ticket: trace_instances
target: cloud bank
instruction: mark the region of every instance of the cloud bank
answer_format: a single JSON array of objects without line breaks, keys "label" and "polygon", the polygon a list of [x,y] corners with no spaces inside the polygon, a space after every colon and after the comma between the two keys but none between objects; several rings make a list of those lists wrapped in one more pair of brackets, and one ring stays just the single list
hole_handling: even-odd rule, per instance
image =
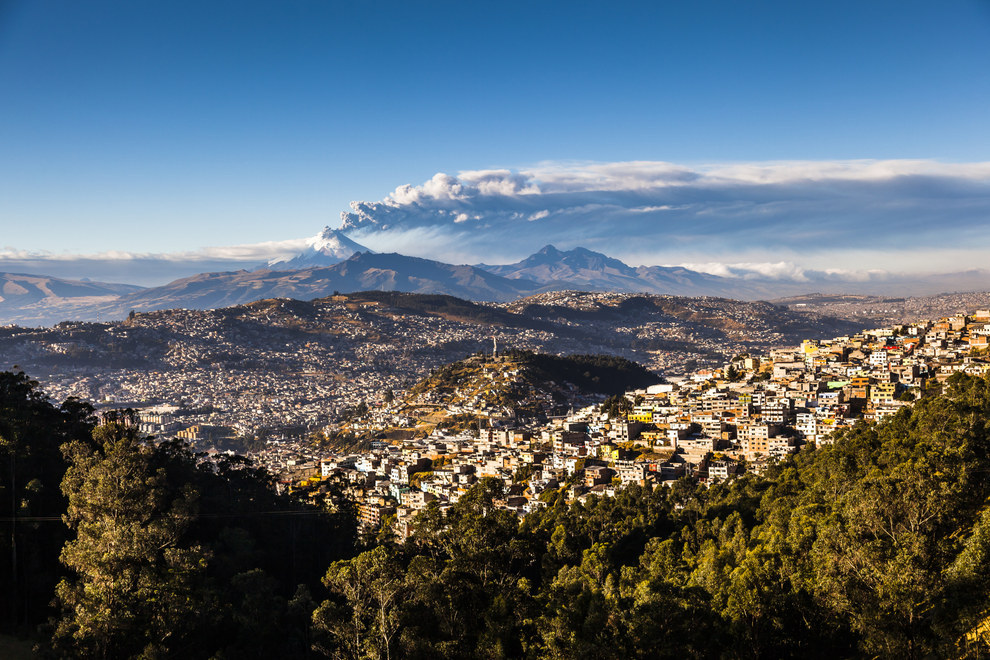
[{"label": "cloud bank", "polygon": [[225,271],[254,268],[276,258],[289,258],[306,249],[310,240],[304,238],[245,245],[210,247],[171,253],[144,253],[117,251],[108,251],[92,254],[79,254],[25,251],[10,247],[0,248],[0,271],[33,274],[40,274],[69,279],[86,279],[108,282],[118,282],[149,286],[158,285],[180,278],[204,272]]},{"label": "cloud bank", "polygon": [[[729,278],[809,284],[809,291],[822,282],[837,290],[845,283],[888,286],[896,280],[909,283],[911,292],[928,283],[939,291],[990,287],[985,267],[990,246],[990,163],[944,163],[926,160],[857,160],[719,164],[693,167],[664,162],[546,163],[520,170],[475,170],[452,175],[439,173],[421,185],[402,185],[379,201],[356,201],[341,216],[341,227],[350,238],[378,252],[395,252],[456,263],[512,263],[551,243],[563,250],[583,246],[616,257],[631,265],[676,265]],[[290,258],[311,248],[313,237],[244,245],[209,247],[174,253],[137,253],[114,251],[86,255],[46,253],[0,248],[0,271],[151,285],[203,272],[236,270]],[[940,273],[959,274],[953,278],[930,277]]]},{"label": "cloud bank", "polygon": [[923,160],[853,160],[723,164],[694,167],[662,162],[580,163],[546,163],[528,169],[467,171],[452,175],[439,173],[420,186],[403,185],[381,200],[352,202],[350,211],[341,214],[342,227],[352,238],[375,249],[464,262],[498,263],[517,260],[550,242],[562,249],[580,246],[603,252],[634,264],[742,263],[731,274],[771,269],[782,260],[825,272],[887,270],[914,271],[983,266],[979,256],[990,244],[990,163],[945,163]]}]

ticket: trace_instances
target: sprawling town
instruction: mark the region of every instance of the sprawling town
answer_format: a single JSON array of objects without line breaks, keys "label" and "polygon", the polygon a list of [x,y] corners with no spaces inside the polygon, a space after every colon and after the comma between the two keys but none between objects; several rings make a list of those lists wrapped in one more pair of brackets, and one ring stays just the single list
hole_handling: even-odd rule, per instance
[{"label": "sprawling town", "polygon": [[[419,431],[400,441],[374,440],[365,452],[316,451],[304,445],[273,442],[253,457],[279,476],[281,487],[309,491],[328,479],[343,483],[358,505],[361,524],[370,531],[388,523],[400,538],[408,534],[413,516],[434,501],[440,508],[457,501],[470,485],[487,476],[504,481],[506,497],[500,505],[523,516],[561,494],[570,500],[612,495],[626,484],[668,484],[687,476],[706,484],[729,479],[746,471],[759,471],[790,453],[832,441],[835,433],[862,420],[880,420],[893,414],[957,371],[980,375],[990,369],[986,356],[990,331],[990,310],[868,331],[829,340],[807,340],[797,347],[776,349],[765,355],[738,355],[718,368],[670,378],[644,389],[628,391],[616,401],[592,403],[537,424],[515,424],[509,410],[485,404],[484,397],[461,398],[450,414],[470,415],[480,422],[476,428],[454,432],[409,418],[424,398],[424,393],[372,408],[357,422],[347,422],[369,434],[412,425]],[[512,358],[493,352],[473,358],[484,377],[493,381],[511,374]],[[165,423],[165,416],[142,413],[147,423]]]},{"label": "sprawling town", "polygon": [[279,298],[218,310],[173,310],[135,314],[124,322],[102,323],[66,322],[52,328],[0,327],[0,368],[28,373],[58,402],[72,396],[112,408],[157,406],[169,412],[172,423],[156,430],[159,434],[185,431],[190,441],[303,436],[321,429],[355,407],[380,401],[384,392],[405,390],[432,369],[480,350],[495,340],[502,346],[555,354],[600,353],[619,355],[666,373],[720,364],[729,356],[800,340],[805,329],[827,337],[851,323],[790,312],[766,303],[750,303],[714,298],[688,298],[569,291],[544,294],[508,304],[478,304],[454,299],[455,310],[427,313],[407,307],[431,298],[390,294],[339,295],[309,302]]},{"label": "sprawling town", "polygon": [[[802,447],[830,442],[836,430],[892,415],[953,372],[981,373],[987,369],[990,310],[852,333],[832,339],[808,339],[793,347],[763,349],[796,337],[768,331],[773,321],[761,307],[731,301],[653,297],[647,312],[642,301],[629,295],[558,292],[540,298],[540,312],[526,316],[530,327],[471,323],[441,315],[399,313],[380,302],[343,296],[312,303],[277,299],[224,310],[155,312],[113,324],[68,323],[49,330],[9,328],[2,339],[8,361],[17,360],[36,371],[57,364],[38,379],[54,401],[73,396],[96,402],[98,409],[130,407],[138,411],[143,432],[160,439],[178,438],[207,453],[245,452],[277,478],[280,488],[316,493],[328,479],[342,485],[357,504],[362,525],[369,530],[388,524],[402,537],[415,514],[432,502],[448,506],[478,480],[490,476],[505,482],[504,507],[524,515],[561,495],[571,500],[610,494],[628,483],[670,483],[687,476],[706,484],[763,468]],[[560,383],[553,393],[521,379],[514,349],[560,354],[601,352],[621,355],[652,368],[657,383],[610,398]],[[468,354],[463,368],[475,378],[442,395],[423,375]],[[634,350],[632,341],[608,342],[610,336],[645,342],[646,350]],[[567,316],[596,313],[582,324]],[[679,342],[698,347],[692,352],[681,351]],[[584,333],[567,336],[568,326]]]}]

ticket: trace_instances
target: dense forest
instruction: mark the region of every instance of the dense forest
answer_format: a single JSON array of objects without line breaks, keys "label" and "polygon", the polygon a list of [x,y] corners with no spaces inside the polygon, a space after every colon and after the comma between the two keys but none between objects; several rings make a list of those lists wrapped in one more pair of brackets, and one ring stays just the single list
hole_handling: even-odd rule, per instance
[{"label": "dense forest", "polygon": [[253,658],[290,657],[380,658],[981,657],[989,653],[990,533],[990,379],[959,375],[880,425],[862,423],[824,447],[804,450],[767,471],[706,488],[684,479],[671,488],[628,487],[613,497],[568,504],[561,493],[550,493],[546,508],[523,519],[500,508],[501,481],[483,480],[446,511],[431,506],[420,515],[412,537],[400,544],[385,530],[374,536],[357,536],[353,509],[330,482],[301,498],[273,493],[270,477],[239,458],[206,459],[175,443],[154,444],[138,436],[125,412],[97,424],[90,407],[72,400],[56,407],[22,374],[1,374],[0,379],[0,595],[0,622],[8,635],[33,636],[43,657]]}]

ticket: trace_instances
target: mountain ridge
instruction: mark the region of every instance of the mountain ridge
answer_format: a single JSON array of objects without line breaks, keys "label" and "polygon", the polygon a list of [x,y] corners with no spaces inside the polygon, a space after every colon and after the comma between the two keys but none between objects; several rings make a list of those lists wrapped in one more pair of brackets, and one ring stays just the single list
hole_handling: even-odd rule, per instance
[{"label": "mountain ridge", "polygon": [[29,323],[44,323],[52,317],[63,317],[68,314],[85,314],[90,308],[116,300],[122,296],[141,291],[143,287],[127,284],[65,279],[50,276],[21,273],[0,272],[0,324],[10,318]]},{"label": "mountain ridge", "polygon": [[455,265],[392,253],[357,252],[347,259],[330,267],[315,267],[299,270],[268,269],[251,271],[246,270],[200,274],[125,296],[99,310],[103,318],[121,318],[132,309],[140,312],[172,308],[210,309],[242,304],[270,298],[289,298],[309,300],[328,296],[337,291],[346,292],[373,290],[452,295],[460,298],[489,301],[507,301],[516,299],[538,290],[538,285],[527,281],[506,279],[467,265]]},{"label": "mountain ridge", "polygon": [[562,252],[551,243],[537,252],[514,264],[498,265],[479,264],[478,267],[511,279],[529,279],[550,288],[571,288],[600,291],[612,291],[630,293],[649,293],[683,295],[707,295],[755,298],[765,297],[767,292],[742,280],[703,273],[678,266],[630,266],[618,259],[581,247]]},{"label": "mountain ridge", "polygon": [[[123,319],[131,310],[150,311],[173,308],[214,309],[269,298],[316,299],[337,292],[392,291],[452,296],[483,302],[509,302],[544,293],[564,291],[583,291],[686,296],[708,296],[746,300],[773,300],[807,294],[814,289],[861,295],[870,288],[882,288],[883,281],[862,286],[839,286],[815,279],[800,282],[775,280],[771,278],[727,277],[705,273],[678,266],[630,266],[619,260],[582,247],[563,251],[550,244],[517,263],[500,265],[459,265],[394,253],[374,253],[351,241],[339,230],[326,229],[308,241],[311,249],[289,260],[252,270],[205,272],[146,289],[132,285],[63,280],[43,275],[0,274],[0,323],[49,325],[66,320],[82,321]],[[955,289],[952,278],[935,279],[948,291]],[[354,249],[346,259],[327,265],[320,265]]]}]

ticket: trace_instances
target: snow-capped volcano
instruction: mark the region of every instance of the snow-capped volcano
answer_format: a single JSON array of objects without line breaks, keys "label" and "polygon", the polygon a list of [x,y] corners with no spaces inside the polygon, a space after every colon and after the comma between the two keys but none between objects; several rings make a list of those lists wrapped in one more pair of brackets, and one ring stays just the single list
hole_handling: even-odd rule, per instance
[{"label": "snow-capped volcano", "polygon": [[350,239],[342,232],[326,226],[320,233],[306,240],[308,249],[288,260],[274,260],[268,263],[269,268],[281,270],[299,270],[316,267],[325,267],[334,265],[347,259],[357,252],[373,252],[368,248],[363,246]]}]

